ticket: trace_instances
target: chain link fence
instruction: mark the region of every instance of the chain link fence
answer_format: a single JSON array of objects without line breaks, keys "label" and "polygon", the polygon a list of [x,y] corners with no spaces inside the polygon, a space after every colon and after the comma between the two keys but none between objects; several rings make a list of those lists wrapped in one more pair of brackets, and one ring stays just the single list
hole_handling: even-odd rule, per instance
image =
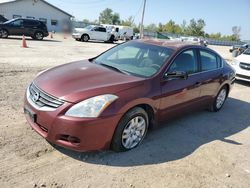
[{"label": "chain link fence", "polygon": [[[195,38],[200,38],[198,37],[186,36],[174,34],[171,33],[157,32],[144,31],[144,36],[152,38],[167,39],[174,38],[178,38],[182,37],[186,38],[190,37]],[[206,38],[202,37],[202,39],[206,40],[208,44],[213,45],[226,46],[241,45],[245,44],[245,42],[239,41],[233,41],[221,40]]]}]

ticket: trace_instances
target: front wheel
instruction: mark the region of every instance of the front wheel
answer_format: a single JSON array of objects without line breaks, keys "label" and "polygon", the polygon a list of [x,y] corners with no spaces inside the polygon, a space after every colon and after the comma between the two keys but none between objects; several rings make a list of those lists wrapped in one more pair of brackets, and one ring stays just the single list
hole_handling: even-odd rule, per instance
[{"label": "front wheel", "polygon": [[86,34],[84,34],[83,36],[82,34],[81,41],[86,42],[88,42],[89,38],[90,37]]},{"label": "front wheel", "polygon": [[148,115],[145,111],[145,110],[139,107],[136,107],[126,113],[121,120],[118,125],[114,134],[111,145],[111,149],[117,152],[125,151],[130,150],[138,146],[142,141],[146,135],[148,128],[149,121],[148,119]]},{"label": "front wheel", "polygon": [[210,109],[211,111],[216,112],[220,110],[223,106],[227,98],[228,94],[228,89],[225,85],[224,87],[222,87],[220,91],[218,93],[214,100],[212,105]]},{"label": "front wheel", "polygon": [[8,32],[7,30],[3,29],[1,29],[0,32],[0,37],[3,38],[8,38],[9,33]]}]

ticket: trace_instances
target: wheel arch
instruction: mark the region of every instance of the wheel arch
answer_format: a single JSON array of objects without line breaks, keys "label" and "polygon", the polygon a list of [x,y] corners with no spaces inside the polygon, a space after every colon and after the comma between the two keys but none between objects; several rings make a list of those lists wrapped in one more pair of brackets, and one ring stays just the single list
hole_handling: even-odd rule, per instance
[{"label": "wheel arch", "polygon": [[157,111],[155,107],[154,102],[150,99],[142,101],[143,100],[134,101],[130,103],[123,107],[120,111],[123,115],[121,118],[122,119],[126,113],[134,108],[139,107],[143,109],[148,114],[149,122],[149,127],[152,128],[156,125],[157,119],[156,111],[157,113]]}]

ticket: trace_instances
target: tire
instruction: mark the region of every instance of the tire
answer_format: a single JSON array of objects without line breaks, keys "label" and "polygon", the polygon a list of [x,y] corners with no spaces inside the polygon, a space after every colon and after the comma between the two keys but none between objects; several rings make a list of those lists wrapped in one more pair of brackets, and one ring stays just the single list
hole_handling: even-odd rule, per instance
[{"label": "tire", "polygon": [[122,152],[130,150],[138,146],[142,141],[146,135],[148,128],[149,121],[148,119],[148,115],[145,111],[145,110],[139,107],[135,107],[127,112],[122,118],[118,124],[112,139],[111,148],[114,151],[118,152]]},{"label": "tire", "polygon": [[90,39],[88,35],[87,34],[83,34],[81,38],[81,41],[86,42],[88,42],[89,38]]},{"label": "tire", "polygon": [[111,35],[111,36],[108,42],[111,43],[113,43],[115,39],[114,35]]},{"label": "tire", "polygon": [[7,30],[3,29],[1,29],[0,32],[0,37],[3,38],[8,38],[9,33],[8,32]]},{"label": "tire", "polygon": [[228,96],[228,87],[224,86],[223,86],[218,93],[213,102],[210,108],[210,111],[214,112],[218,112],[223,106]]},{"label": "tire", "polygon": [[43,40],[44,36],[44,34],[43,33],[38,31],[38,32],[35,33],[33,37],[35,40]]}]

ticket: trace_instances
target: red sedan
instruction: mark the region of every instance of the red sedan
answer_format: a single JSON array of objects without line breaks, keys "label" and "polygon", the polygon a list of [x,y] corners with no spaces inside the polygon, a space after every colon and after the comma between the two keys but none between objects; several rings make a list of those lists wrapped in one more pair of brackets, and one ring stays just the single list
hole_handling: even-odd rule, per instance
[{"label": "red sedan", "polygon": [[219,54],[205,47],[179,42],[160,40],[137,40],[118,45],[96,57],[88,60],[70,63],[53,68],[39,74],[28,87],[25,96],[24,109],[27,120],[34,130],[50,142],[72,150],[83,151],[106,149],[112,149],[116,151],[124,151],[132,149],[138,146],[146,135],[148,128],[177,115],[198,108],[206,108],[212,111],[219,111],[224,103],[235,79],[235,72],[223,59]]}]

